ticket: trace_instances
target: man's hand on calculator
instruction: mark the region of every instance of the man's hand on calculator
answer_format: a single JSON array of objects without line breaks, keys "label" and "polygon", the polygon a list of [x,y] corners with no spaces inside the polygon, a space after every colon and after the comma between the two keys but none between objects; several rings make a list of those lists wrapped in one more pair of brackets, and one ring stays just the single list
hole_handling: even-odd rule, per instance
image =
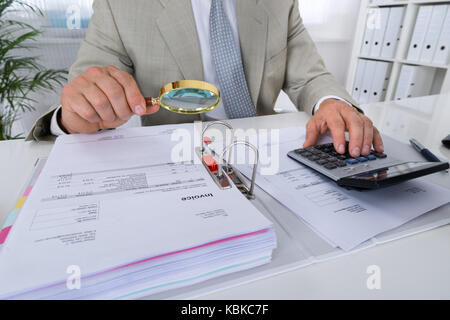
[{"label": "man's hand on calculator", "polygon": [[369,155],[373,146],[375,150],[380,153],[384,153],[384,147],[382,139],[378,130],[373,125],[372,121],[353,107],[342,101],[334,99],[328,99],[321,104],[319,109],[307,124],[307,128],[306,141],[303,148],[315,145],[321,135],[325,134],[330,129],[333,139],[334,147],[338,153],[343,154],[346,152],[346,141],[345,132],[349,130],[349,152],[351,156],[356,157]]}]

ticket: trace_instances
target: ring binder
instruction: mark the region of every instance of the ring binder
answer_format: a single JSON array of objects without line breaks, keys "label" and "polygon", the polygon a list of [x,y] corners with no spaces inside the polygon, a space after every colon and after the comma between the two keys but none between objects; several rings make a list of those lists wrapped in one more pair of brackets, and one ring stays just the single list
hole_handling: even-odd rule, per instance
[{"label": "ring binder", "polygon": [[[257,169],[259,162],[259,152],[257,148],[253,145],[245,141],[235,141],[226,147],[223,151],[221,155],[220,159],[224,159],[225,156],[228,152],[228,160],[227,164],[224,169],[222,161],[219,165],[219,174],[224,175],[224,174],[231,176],[237,187],[249,200],[255,200],[254,189],[256,178]],[[232,148],[238,145],[244,145],[252,149],[255,153],[255,163],[253,167],[253,171],[252,175],[251,184],[249,188],[243,183],[239,173],[235,168],[231,166],[231,152]],[[240,179],[235,181],[233,178]]]},{"label": "ring binder", "polygon": [[[225,127],[234,133],[233,127],[224,121],[217,121],[208,124],[203,130],[201,138],[201,147],[196,148],[196,152],[205,167],[209,173],[211,177],[222,190],[228,189],[232,187],[228,178],[230,178],[239,190],[250,200],[254,200],[255,198],[254,191],[257,169],[259,162],[259,150],[253,145],[245,141],[234,141],[227,146],[223,151],[219,159],[217,160],[213,157],[219,155],[213,150],[209,150],[210,154],[205,153],[206,149],[205,134],[212,126],[220,125]],[[238,145],[244,145],[252,149],[255,153],[255,162],[250,187],[246,186],[244,179],[240,172],[231,165],[231,149]],[[228,154],[228,161],[224,161],[224,157]],[[208,142],[212,142],[212,140],[208,138]]]},{"label": "ring binder", "polygon": [[201,140],[202,152],[204,152],[205,148],[205,134],[207,130],[208,130],[213,126],[220,125],[225,127],[229,129],[232,133],[232,136],[234,130],[232,126],[227,123],[223,121],[217,121],[207,124],[202,133]]},{"label": "ring binder", "polygon": [[210,155],[205,153],[206,149],[205,144],[205,134],[212,126],[219,125],[223,126],[227,128],[233,132],[232,126],[225,122],[221,121],[217,121],[208,124],[203,130],[201,137],[201,147],[196,148],[195,150],[211,177],[222,190],[229,189],[232,187],[227,177],[219,174],[218,162]]}]

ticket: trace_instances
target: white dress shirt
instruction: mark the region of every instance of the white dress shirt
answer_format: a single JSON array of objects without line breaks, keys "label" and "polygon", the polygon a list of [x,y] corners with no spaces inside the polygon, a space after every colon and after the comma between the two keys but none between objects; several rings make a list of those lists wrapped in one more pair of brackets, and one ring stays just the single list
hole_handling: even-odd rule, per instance
[{"label": "white dress shirt", "polygon": [[[210,40],[210,16],[211,0],[191,0],[197,31],[199,43],[201,51],[204,75],[204,79],[205,81],[214,85],[220,90],[219,82],[211,53]],[[238,28],[238,24],[236,12],[236,0],[222,0],[223,2],[224,10],[229,20],[237,46],[240,47]],[[225,120],[228,118],[224,107],[221,102],[220,105],[215,109],[206,114],[206,120]],[[61,135],[66,133],[58,126],[57,115],[60,109],[57,109],[52,118],[51,125],[51,133],[54,135]],[[326,96],[319,100],[313,109],[313,113],[316,112],[322,102],[330,98],[341,100],[347,102],[343,99],[335,96]]]}]

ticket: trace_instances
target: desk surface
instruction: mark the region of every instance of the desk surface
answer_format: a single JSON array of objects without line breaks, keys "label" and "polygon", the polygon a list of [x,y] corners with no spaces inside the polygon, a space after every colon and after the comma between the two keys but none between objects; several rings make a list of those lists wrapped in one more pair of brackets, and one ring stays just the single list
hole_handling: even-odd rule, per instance
[{"label": "desk surface", "polygon": [[[434,230],[369,249],[343,257],[247,284],[214,293],[200,298],[209,299],[344,299],[435,298],[450,298],[450,225]],[[415,137],[440,157],[450,159],[450,150],[444,148],[440,141],[450,133],[450,95],[440,95],[362,106],[365,111],[382,133],[407,143],[410,137]],[[13,207],[22,188],[30,174],[36,160],[41,157],[47,157],[52,147],[52,143],[26,143],[22,141],[0,142],[0,226],[4,221]],[[306,124],[309,118],[305,113],[296,113],[231,121],[235,128],[280,128]],[[366,284],[368,277],[367,268],[374,264],[381,268],[381,290],[369,291]]]}]

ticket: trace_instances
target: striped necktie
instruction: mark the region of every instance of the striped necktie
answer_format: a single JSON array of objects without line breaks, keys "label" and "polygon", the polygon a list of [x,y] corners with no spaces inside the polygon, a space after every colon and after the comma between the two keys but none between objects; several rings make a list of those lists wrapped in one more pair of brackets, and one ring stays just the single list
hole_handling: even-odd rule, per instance
[{"label": "striped necktie", "polygon": [[227,115],[230,119],[239,118],[244,118],[256,116],[256,110],[251,98],[245,76],[240,50],[236,45],[231,26],[224,10],[222,0],[212,0],[210,15],[210,38],[211,52],[220,86],[223,103]]}]

